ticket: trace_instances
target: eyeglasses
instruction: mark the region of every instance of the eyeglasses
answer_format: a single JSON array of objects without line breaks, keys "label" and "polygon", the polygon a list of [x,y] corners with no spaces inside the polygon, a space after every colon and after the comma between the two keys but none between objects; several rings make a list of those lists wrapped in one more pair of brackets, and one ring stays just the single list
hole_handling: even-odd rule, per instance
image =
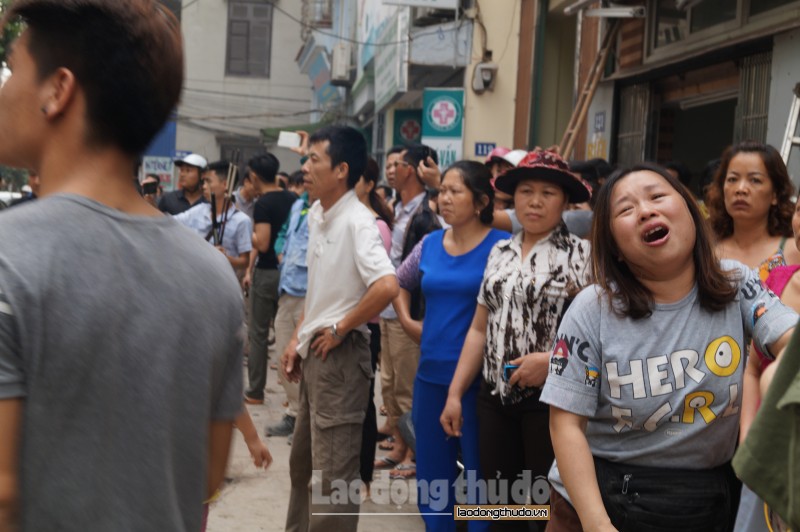
[{"label": "eyeglasses", "polygon": [[396,161],[392,163],[388,163],[386,166],[387,169],[392,168],[396,168],[401,165],[406,166],[410,166],[410,163],[403,161]]}]

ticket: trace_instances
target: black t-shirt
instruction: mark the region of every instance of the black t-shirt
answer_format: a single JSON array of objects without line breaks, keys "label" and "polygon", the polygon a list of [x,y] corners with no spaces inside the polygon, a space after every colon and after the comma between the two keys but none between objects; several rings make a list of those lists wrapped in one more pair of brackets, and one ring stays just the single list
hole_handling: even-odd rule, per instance
[{"label": "black t-shirt", "polygon": [[171,215],[177,215],[200,203],[205,203],[205,198],[201,195],[194,203],[190,203],[184,194],[184,190],[175,190],[164,194],[160,199],[158,203],[158,207],[161,211]]},{"label": "black t-shirt", "polygon": [[289,214],[293,203],[297,200],[297,196],[291,192],[283,190],[270,192],[259,198],[255,205],[253,214],[254,224],[266,223],[270,224],[270,243],[267,252],[263,253],[259,253],[258,260],[256,267],[260,269],[277,269],[278,265],[277,256],[274,250],[274,246],[279,233]]}]

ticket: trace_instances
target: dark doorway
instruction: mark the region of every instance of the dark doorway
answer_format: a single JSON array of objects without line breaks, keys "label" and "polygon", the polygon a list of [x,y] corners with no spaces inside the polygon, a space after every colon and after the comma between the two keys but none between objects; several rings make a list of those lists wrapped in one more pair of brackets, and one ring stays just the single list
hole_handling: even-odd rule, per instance
[{"label": "dark doorway", "polygon": [[736,99],[727,99],[722,101],[697,105],[690,100],[666,105],[661,108],[658,136],[658,160],[663,164],[673,161],[678,161],[684,164],[692,174],[691,189],[697,195],[702,197],[702,188],[706,183],[702,183],[703,171],[709,161],[720,157],[724,149],[732,143],[735,124]]}]

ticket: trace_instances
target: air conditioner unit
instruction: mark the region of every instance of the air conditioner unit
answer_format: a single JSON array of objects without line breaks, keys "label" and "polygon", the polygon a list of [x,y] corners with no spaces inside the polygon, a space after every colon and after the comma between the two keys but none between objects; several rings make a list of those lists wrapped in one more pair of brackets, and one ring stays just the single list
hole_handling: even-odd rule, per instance
[{"label": "air conditioner unit", "polygon": [[424,27],[447,22],[455,20],[455,10],[429,7],[417,7],[412,9],[412,25],[416,27]]},{"label": "air conditioner unit", "polygon": [[352,83],[351,52],[351,47],[350,43],[344,42],[339,42],[333,48],[331,64],[331,85],[338,86],[350,86]]}]

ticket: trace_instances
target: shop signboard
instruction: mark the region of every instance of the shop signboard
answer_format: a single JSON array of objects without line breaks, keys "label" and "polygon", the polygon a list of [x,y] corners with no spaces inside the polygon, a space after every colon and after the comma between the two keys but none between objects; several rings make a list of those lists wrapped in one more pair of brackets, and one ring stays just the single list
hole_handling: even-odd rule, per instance
[{"label": "shop signboard", "polygon": [[460,88],[446,89],[426,89],[423,94],[423,108],[422,143],[437,150],[440,168],[445,168],[454,162],[463,158],[463,136],[464,90]]}]

